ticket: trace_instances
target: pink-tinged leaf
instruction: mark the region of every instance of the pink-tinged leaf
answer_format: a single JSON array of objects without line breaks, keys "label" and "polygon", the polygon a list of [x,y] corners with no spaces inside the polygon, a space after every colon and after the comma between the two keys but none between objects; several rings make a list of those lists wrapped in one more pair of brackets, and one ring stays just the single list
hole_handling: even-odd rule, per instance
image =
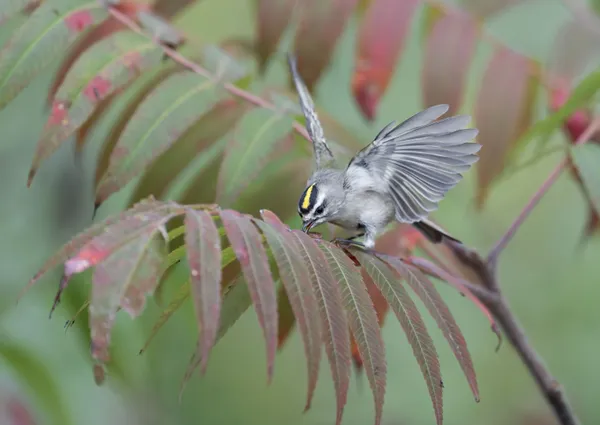
[{"label": "pink-tinged leaf", "polygon": [[393,75],[395,68],[408,36],[413,15],[421,0],[372,0],[358,30],[357,51],[354,73],[352,79],[352,90],[354,97],[364,116],[370,120],[374,119],[379,102],[384,94]]},{"label": "pink-tinged leaf", "polygon": [[507,156],[517,140],[528,126],[534,104],[535,94],[532,90],[535,86],[536,79],[532,76],[535,64],[532,60],[507,48],[500,47],[496,49],[487,67],[481,83],[476,103],[475,116],[475,124],[479,131],[478,142],[482,145],[477,166],[478,176],[478,188],[477,199],[480,207],[484,202],[491,184],[504,168]]},{"label": "pink-tinged leaf", "polygon": [[103,233],[107,227],[111,226],[123,220],[132,215],[141,214],[154,210],[160,207],[162,203],[151,198],[149,198],[141,201],[128,210],[120,214],[108,217],[103,221],[93,225],[77,235],[62,247],[50,258],[49,258],[21,292],[18,297],[20,299],[28,289],[29,289],[43,277],[47,272],[66,261],[80,250],[85,245],[95,238]]},{"label": "pink-tinged leaf", "polygon": [[61,87],[68,72],[81,55],[95,44],[116,32],[124,30],[126,27],[121,23],[117,21],[112,17],[108,17],[107,19],[92,28],[75,41],[67,53],[66,57],[62,61],[60,66],[56,73],[53,81],[48,92],[47,102],[50,107],[60,86]]},{"label": "pink-tinged leaf", "polygon": [[266,342],[267,364],[267,374],[268,382],[272,380],[273,368],[277,345],[277,327],[278,321],[276,291],[265,249],[262,243],[261,236],[250,219],[234,210],[222,210],[220,215],[226,234],[240,264],[250,292],[260,325],[263,331]]},{"label": "pink-tinged leaf", "polygon": [[279,275],[287,294],[291,306],[297,321],[300,334],[303,340],[307,360],[308,382],[308,392],[305,410],[309,409],[317,382],[321,355],[321,335],[319,319],[319,306],[312,285],[309,271],[299,255],[300,249],[289,228],[282,223],[276,215],[266,209],[260,212],[264,222],[255,220],[265,237],[271,249],[274,258],[279,270]]},{"label": "pink-tinged leaf", "polygon": [[225,207],[231,206],[243,191],[269,162],[277,148],[292,129],[293,120],[291,116],[279,114],[265,108],[256,108],[247,112],[239,121],[227,147],[217,180],[217,203]]},{"label": "pink-tinged leaf", "polygon": [[417,308],[402,285],[399,279],[388,266],[376,257],[366,254],[359,250],[352,250],[375,284],[382,293],[398,318],[412,348],[426,382],[433,405],[437,424],[441,425],[443,421],[443,401],[442,397],[443,389],[440,366],[436,349]]},{"label": "pink-tinged leaf", "polygon": [[153,163],[156,158],[169,149],[172,145],[193,123],[216,103],[224,93],[211,81],[187,70],[169,76],[143,100],[125,127],[110,156],[108,168],[98,184],[96,192],[96,204],[101,203]]},{"label": "pink-tinged leaf", "polygon": [[197,0],[155,0],[153,5],[152,10],[158,14],[166,18],[171,18],[183,10],[187,7],[195,2]]},{"label": "pink-tinged leaf", "polygon": [[125,311],[133,318],[139,316],[143,310],[145,305],[147,296],[153,295],[160,281],[165,269],[167,254],[167,246],[166,242],[160,233],[155,233],[154,238],[149,244],[147,249],[139,259],[135,274],[131,278],[131,284],[127,286],[125,293],[121,301],[120,307]]},{"label": "pink-tinged leaf", "polygon": [[80,35],[81,31],[106,18],[108,13],[104,6],[97,1],[60,0],[45,2],[31,14],[29,18],[12,36],[0,52],[0,109],[17,96],[39,73],[43,71]]},{"label": "pink-tinged leaf", "polygon": [[342,293],[324,254],[310,236],[300,231],[291,231],[297,242],[298,248],[309,271],[314,290],[319,306],[322,334],[335,388],[337,409],[336,414],[336,425],[340,425],[347,400],[351,370],[350,335],[342,298]]},{"label": "pink-tinged leaf", "polygon": [[462,0],[461,5],[465,10],[481,19],[488,19],[495,15],[499,14],[500,12],[504,12],[508,9],[526,1],[527,0]]},{"label": "pink-tinged leaf", "polygon": [[306,0],[299,3],[300,16],[294,42],[294,53],[296,57],[298,71],[310,92],[312,92],[316,83],[324,70],[328,65],[332,56],[338,40],[345,28],[347,22],[353,12],[358,0]]},{"label": "pink-tinged leaf", "polygon": [[196,314],[200,332],[200,367],[201,373],[205,372],[210,352],[216,340],[219,324],[221,305],[221,242],[218,230],[211,215],[207,211],[197,210],[187,210],[185,216],[185,223],[186,229],[185,240],[191,276],[192,293],[196,310]]},{"label": "pink-tinged leaf", "polygon": [[398,259],[388,257],[384,259],[412,289],[422,301],[429,312],[436,322],[450,346],[465,375],[476,401],[479,401],[479,390],[475,371],[465,338],[448,307],[439,294],[434,285],[422,272],[415,268],[407,265]]},{"label": "pink-tinged leaf", "polygon": [[53,101],[52,110],[44,129],[42,138],[38,142],[29,177],[29,184],[42,161],[49,157],[79,128],[86,122],[103,100],[122,90],[145,71],[160,64],[163,53],[161,49],[140,35],[126,32],[118,33],[99,42],[83,54],[67,74]]},{"label": "pink-tinged leaf", "polygon": [[[160,275],[161,262],[151,261],[147,264],[148,259],[155,260],[160,257],[146,254],[159,231],[157,227],[147,227],[139,233],[137,238],[131,240],[110,254],[107,259],[96,266],[93,277],[92,286],[92,292],[89,310],[92,345],[92,358],[106,364],[109,359],[110,334],[119,307],[126,306],[133,317],[141,312],[135,309],[126,296],[129,287],[134,284],[143,287],[152,287],[158,282]],[[142,280],[141,284],[138,280]]]},{"label": "pink-tinged leaf", "polygon": [[296,324],[296,319],[284,286],[281,286],[277,293],[277,308],[279,317],[278,324],[278,342],[277,349],[281,350],[289,338]]},{"label": "pink-tinged leaf", "polygon": [[265,71],[267,62],[271,56],[276,50],[282,35],[288,26],[297,0],[258,0],[256,6],[256,14],[257,34],[255,42],[261,73]]},{"label": "pink-tinged leaf", "polygon": [[381,421],[385,392],[387,367],[385,358],[384,347],[374,308],[361,276],[360,271],[343,252],[328,242],[322,240],[318,242],[320,250],[324,253],[336,279],[342,290],[342,296],[349,319],[350,328],[358,346],[360,355],[363,361],[364,368],[373,393],[375,404],[375,424],[379,425]]},{"label": "pink-tinged leaf", "polygon": [[469,15],[456,11],[441,17],[434,23],[425,48],[425,56],[422,71],[423,106],[428,107],[440,104],[449,104],[448,116],[455,115],[462,105],[469,68],[474,54],[478,36],[476,24]]},{"label": "pink-tinged leaf", "polygon": [[[377,316],[379,327],[382,328],[387,314],[389,310],[389,305],[381,292],[373,282],[364,269],[361,272],[367,291],[370,297]],[[351,347],[355,370],[361,371],[362,369],[363,363],[356,340],[352,337]]]}]

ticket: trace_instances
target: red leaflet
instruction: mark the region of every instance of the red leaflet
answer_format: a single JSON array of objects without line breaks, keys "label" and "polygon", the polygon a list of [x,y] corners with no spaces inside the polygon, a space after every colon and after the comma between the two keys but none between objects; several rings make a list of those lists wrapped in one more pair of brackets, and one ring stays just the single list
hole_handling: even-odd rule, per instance
[{"label": "red leaflet", "polygon": [[423,104],[424,108],[438,104],[448,104],[450,107],[448,115],[455,115],[462,105],[466,79],[476,46],[477,36],[477,28],[471,17],[460,12],[451,12],[436,21],[428,38],[425,50],[425,57],[422,72]]},{"label": "red leaflet", "polygon": [[294,43],[294,50],[297,60],[297,65],[299,73],[303,79],[309,91],[313,90],[315,85],[322,73],[329,63],[337,42],[345,27],[347,21],[353,12],[358,0],[305,0],[301,3],[301,13]]},{"label": "red leaflet", "polygon": [[277,345],[277,331],[278,319],[276,293],[265,249],[262,244],[261,237],[253,223],[245,216],[233,210],[222,210],[220,214],[223,225],[232,248],[239,262],[247,284],[257,315],[258,319],[266,340],[267,362],[267,376],[270,383],[273,373],[273,368]]},{"label": "red leaflet", "polygon": [[264,72],[268,60],[275,51],[282,35],[289,23],[296,1],[297,0],[257,0],[256,11],[257,36],[255,44],[261,72]]},{"label": "red leaflet", "polygon": [[532,60],[507,48],[497,48],[485,71],[478,96],[475,111],[475,123],[479,131],[478,142],[482,145],[477,166],[479,180],[478,185],[477,201],[480,207],[486,198],[488,188],[496,177],[503,171],[507,155],[522,132],[528,127],[535,98],[536,79],[532,76],[534,68],[534,64]]},{"label": "red leaflet", "polygon": [[371,120],[375,117],[377,106],[389,83],[408,34],[414,12],[420,0],[372,0],[359,29],[357,42],[358,48],[354,73],[352,80],[352,88],[353,94],[362,112],[367,119]]},{"label": "red leaflet", "polygon": [[221,307],[221,283],[222,273],[220,265],[221,261],[221,242],[218,230],[211,215],[205,211],[187,210],[185,216],[185,224],[186,228],[185,239],[191,275],[191,289],[200,331],[200,370],[204,374],[210,352],[216,340],[218,331]]}]

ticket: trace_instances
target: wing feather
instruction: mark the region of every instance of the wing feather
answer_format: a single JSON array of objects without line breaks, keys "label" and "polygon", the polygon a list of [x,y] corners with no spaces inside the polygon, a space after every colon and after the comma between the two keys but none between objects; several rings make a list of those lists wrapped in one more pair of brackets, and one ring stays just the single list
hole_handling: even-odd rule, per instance
[{"label": "wing feather", "polygon": [[333,154],[327,144],[322,126],[315,110],[314,103],[307,88],[306,87],[297,70],[296,60],[293,55],[288,54],[288,62],[294,84],[298,94],[301,108],[305,117],[307,131],[313,143],[315,157],[315,161],[317,168],[322,168],[334,160]]},{"label": "wing feather", "polygon": [[389,193],[394,201],[396,212],[396,219],[403,222],[417,222],[422,220],[438,207],[438,203],[443,199],[446,193],[462,180],[462,173],[469,170],[478,159],[477,153],[481,147],[478,143],[469,143],[477,136],[478,130],[467,128],[470,120],[470,116],[462,115],[436,120],[449,110],[447,105],[436,105],[418,113],[398,125],[390,123],[379,132],[372,143],[359,152],[350,162],[346,171],[346,182],[351,186],[367,170],[373,182],[371,190]]}]

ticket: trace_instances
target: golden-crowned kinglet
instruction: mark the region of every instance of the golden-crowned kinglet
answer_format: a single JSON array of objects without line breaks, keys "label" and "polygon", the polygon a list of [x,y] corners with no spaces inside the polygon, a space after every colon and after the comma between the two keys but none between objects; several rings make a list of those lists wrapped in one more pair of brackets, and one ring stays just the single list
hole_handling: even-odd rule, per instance
[{"label": "golden-crowned kinglet", "polygon": [[419,112],[398,125],[393,122],[384,127],[376,136],[373,141],[354,156],[345,168],[336,167],[334,157],[327,143],[310,95],[297,70],[295,57],[288,54],[288,61],[306,123],[307,131],[313,143],[316,169],[308,180],[306,188],[300,198],[298,208],[305,232],[322,223],[329,222],[357,233],[348,239],[337,239],[346,242],[364,235],[364,246],[370,249],[374,247],[376,236],[394,220],[404,223],[413,223],[431,242],[438,243],[445,238],[457,241],[438,226],[426,220],[427,215],[437,209],[445,194],[461,180],[463,175],[478,159],[479,144],[468,142],[476,137],[478,130],[467,127],[471,117],[462,115],[436,120],[449,110],[448,105],[436,105]]}]

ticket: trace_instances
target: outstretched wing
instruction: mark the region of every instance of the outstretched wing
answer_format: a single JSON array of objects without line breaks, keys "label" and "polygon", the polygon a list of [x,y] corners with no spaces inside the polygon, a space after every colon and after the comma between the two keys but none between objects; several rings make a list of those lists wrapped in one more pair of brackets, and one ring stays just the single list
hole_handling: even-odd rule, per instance
[{"label": "outstretched wing", "polygon": [[301,108],[306,120],[306,129],[313,143],[315,158],[317,169],[321,168],[333,162],[334,158],[332,153],[328,146],[324,136],[324,131],[316,113],[312,99],[309,92],[301,78],[297,70],[296,59],[292,54],[288,54],[288,62],[292,77],[299,97]]},{"label": "outstretched wing", "polygon": [[367,189],[390,194],[395,204],[396,217],[398,221],[413,223],[423,219],[436,209],[448,190],[454,187],[462,178],[462,173],[466,172],[478,159],[477,153],[481,147],[478,143],[468,143],[477,136],[478,130],[466,128],[470,120],[470,116],[456,116],[434,121],[448,111],[448,105],[436,105],[416,114],[400,124],[391,123],[381,130],[372,143],[356,154],[349,164],[346,171],[346,185],[364,186],[365,182],[370,182]]}]

